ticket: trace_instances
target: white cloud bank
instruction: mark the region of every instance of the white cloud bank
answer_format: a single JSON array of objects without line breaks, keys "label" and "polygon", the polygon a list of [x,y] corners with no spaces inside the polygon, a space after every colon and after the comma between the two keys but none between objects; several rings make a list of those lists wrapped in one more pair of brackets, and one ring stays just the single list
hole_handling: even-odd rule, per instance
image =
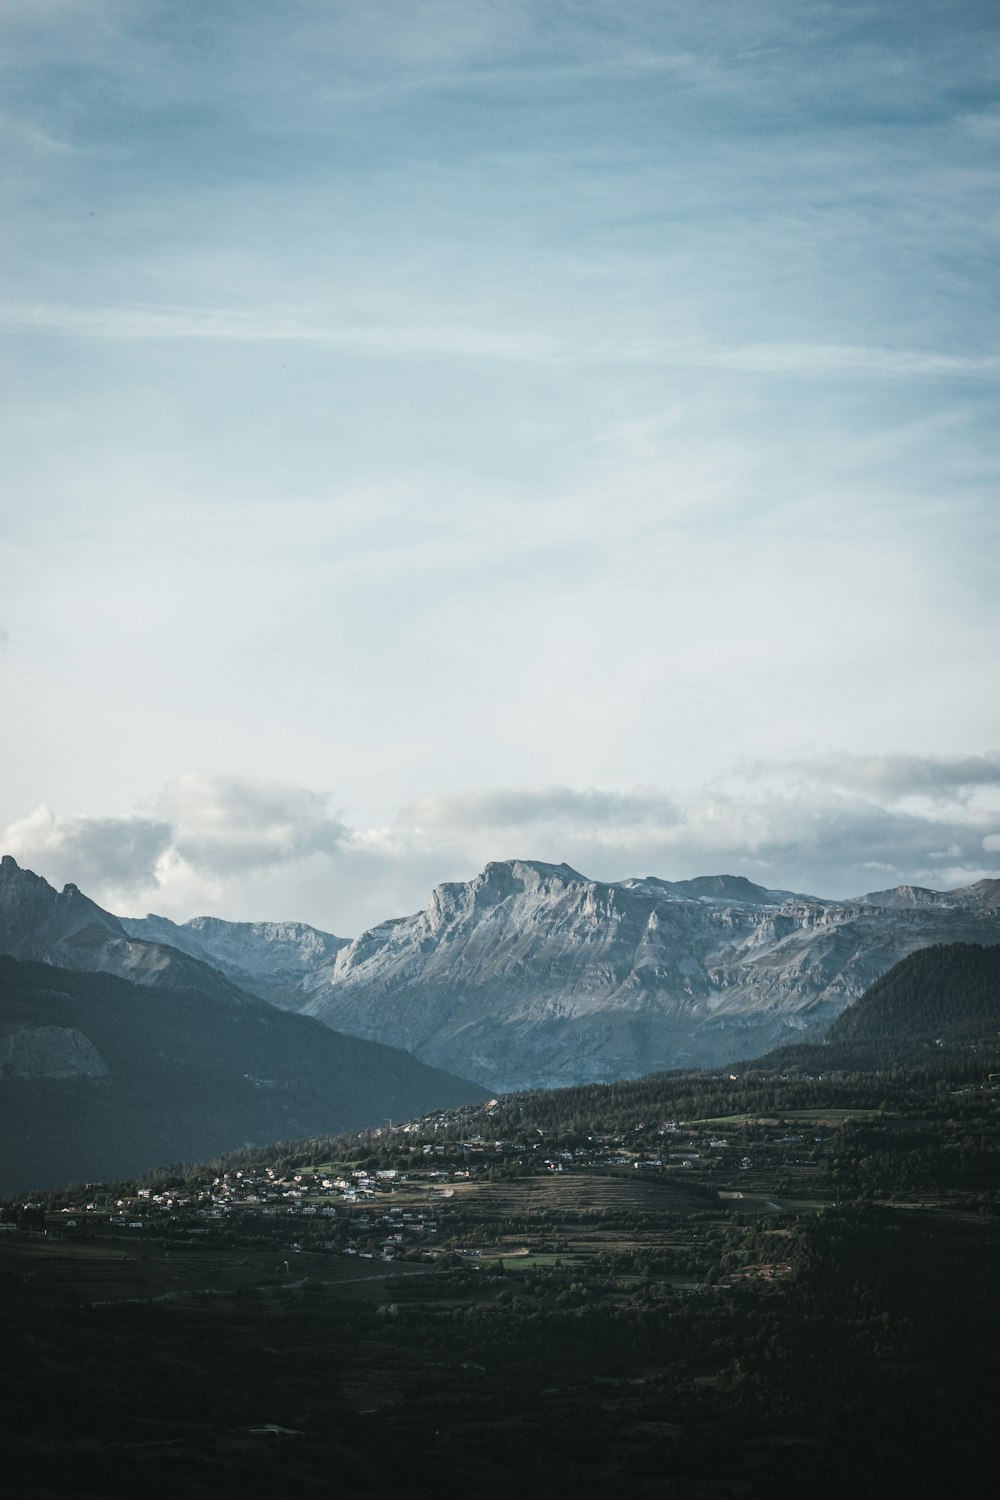
[{"label": "white cloud bank", "polygon": [[419,798],[381,829],[349,830],[324,794],[311,789],[193,771],[168,783],[147,806],[127,816],[60,815],[40,806],[2,832],[2,849],[58,885],[71,879],[104,905],[130,915],[152,908],[180,920],[204,911],[236,919],[299,918],[344,935],[424,905],[431,886],[443,880],[470,878],[488,859],[523,857],[566,862],[604,880],[651,873],[673,879],[712,873],[742,873],[761,883],[829,896],[850,895],[905,882],[950,889],[1000,872],[1000,756],[824,755],[742,766],[723,782],[672,796],[652,786],[617,792],[556,786],[491,789]]}]

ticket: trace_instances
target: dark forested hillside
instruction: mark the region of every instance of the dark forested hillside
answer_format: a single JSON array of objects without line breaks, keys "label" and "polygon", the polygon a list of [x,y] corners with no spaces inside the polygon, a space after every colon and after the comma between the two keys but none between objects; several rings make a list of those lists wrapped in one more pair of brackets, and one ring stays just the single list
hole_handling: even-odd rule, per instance
[{"label": "dark forested hillside", "polygon": [[0,1192],[130,1174],[157,1162],[204,1158],[224,1149],[373,1124],[484,1096],[482,1088],[420,1063],[402,1051],[341,1035],[308,1018],[283,1012],[233,990],[233,1001],[183,989],[162,990],[104,974],[88,974],[0,957]]},{"label": "dark forested hillside", "polygon": [[830,1043],[877,1042],[931,1035],[944,1041],[997,1033],[1000,1028],[1000,945],[981,946],[972,943],[938,944],[911,954],[874,983],[859,1000],[832,1023],[827,1034]]}]

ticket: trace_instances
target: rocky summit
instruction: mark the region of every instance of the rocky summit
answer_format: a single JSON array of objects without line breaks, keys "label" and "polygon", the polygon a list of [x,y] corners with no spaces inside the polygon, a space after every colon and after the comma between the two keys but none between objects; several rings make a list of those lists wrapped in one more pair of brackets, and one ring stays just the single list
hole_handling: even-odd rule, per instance
[{"label": "rocky summit", "polygon": [[1000,942],[1000,880],[942,893],[907,886],[839,902],[759,886],[741,877],[721,876],[674,882],[649,877],[604,884],[565,866],[516,860],[489,864],[475,880],[438,886],[425,911],[371,928],[322,964],[303,983],[303,1009],[338,1029],[405,1047],[422,1059],[504,1090],[633,1077],[658,1069],[716,1065],[806,1036],[819,1038],[831,1020],[899,959],[934,942]]}]

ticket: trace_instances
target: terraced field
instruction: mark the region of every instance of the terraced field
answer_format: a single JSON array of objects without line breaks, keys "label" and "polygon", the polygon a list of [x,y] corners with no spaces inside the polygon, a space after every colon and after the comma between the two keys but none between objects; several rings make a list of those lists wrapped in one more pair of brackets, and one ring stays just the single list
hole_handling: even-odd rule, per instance
[{"label": "terraced field", "polygon": [[706,1208],[706,1195],[692,1192],[671,1181],[647,1181],[634,1172],[616,1174],[579,1170],[531,1177],[455,1185],[455,1203],[471,1216],[499,1217],[545,1213],[557,1216],[583,1218],[624,1211],[656,1216],[681,1216]]}]

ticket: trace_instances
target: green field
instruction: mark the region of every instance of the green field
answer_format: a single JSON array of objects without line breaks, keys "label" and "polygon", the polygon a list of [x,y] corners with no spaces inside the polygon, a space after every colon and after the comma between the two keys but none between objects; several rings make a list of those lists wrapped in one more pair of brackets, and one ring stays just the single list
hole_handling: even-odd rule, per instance
[{"label": "green field", "polygon": [[540,1267],[550,1268],[573,1267],[584,1263],[581,1257],[571,1254],[545,1254],[529,1254],[521,1256],[504,1256],[501,1261],[505,1271],[515,1271],[536,1269]]}]

